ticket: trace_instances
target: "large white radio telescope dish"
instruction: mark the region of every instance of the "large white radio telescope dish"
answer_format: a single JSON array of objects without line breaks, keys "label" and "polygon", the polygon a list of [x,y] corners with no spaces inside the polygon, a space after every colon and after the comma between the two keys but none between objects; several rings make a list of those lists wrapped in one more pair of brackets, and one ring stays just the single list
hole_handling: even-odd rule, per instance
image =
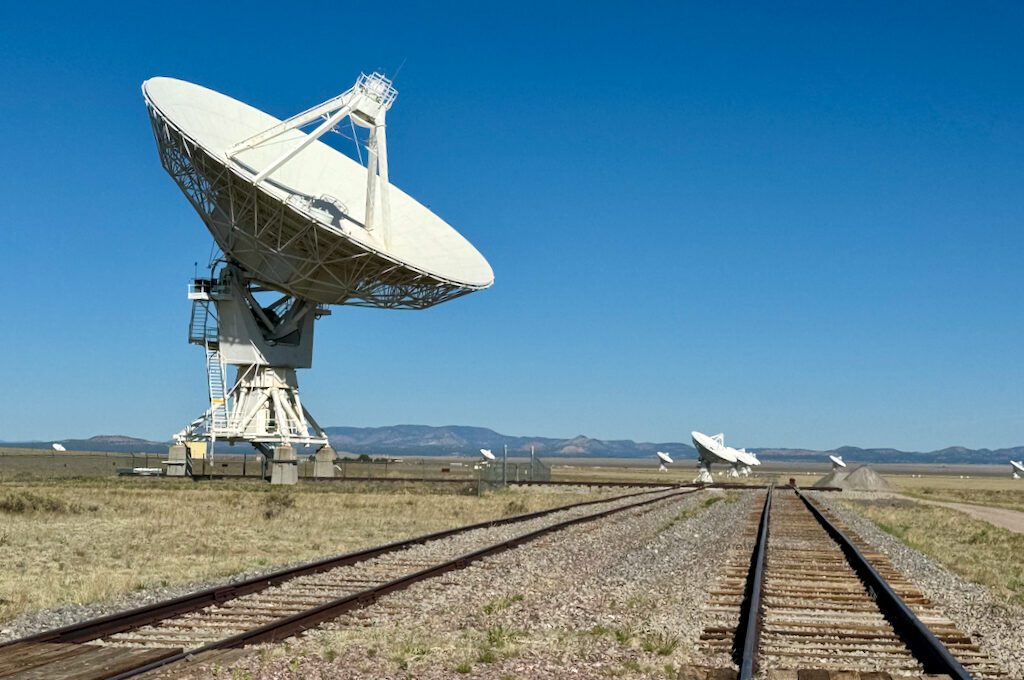
[{"label": "large white radio telescope dish", "polygon": [[833,465],[833,469],[846,468],[847,464],[843,460],[841,456],[833,455],[829,455],[829,458]]},{"label": "large white radio telescope dish", "polygon": [[660,461],[667,464],[671,464],[674,462],[668,453],[659,451],[656,454],[656,455]]},{"label": "large white radio telescope dish", "polygon": [[[386,115],[398,96],[391,80],[378,73],[360,75],[353,86],[341,94],[283,121],[223,94],[181,80],[159,77],[144,81],[142,89],[163,166],[193,205],[224,255],[212,261],[209,277],[192,280],[187,293],[193,304],[188,340],[205,348],[210,408],[176,435],[168,463],[169,476],[191,475],[191,443],[212,457],[216,440],[251,443],[271,462],[276,483],[295,483],[297,476],[295,445],[329,447],[329,438],[299,398],[296,370],[311,367],[314,320],[330,313],[329,304],[420,310],[490,286],[494,277],[490,266],[479,252],[449,224],[389,182]],[[319,140],[332,130],[352,135],[359,163]]]},{"label": "large white radio telescope dish", "polygon": [[1018,479],[1022,475],[1024,475],[1024,461],[1017,462],[1010,460],[1013,477],[1014,479]]},{"label": "large white radio telescope dish", "polygon": [[[388,307],[423,308],[492,285],[493,271],[483,256],[449,224],[387,181],[385,163],[380,177],[369,186],[367,168],[310,135],[244,103],[204,87],[176,79],[159,77],[145,81],[143,91],[164,165],[197,210],[223,252],[272,288],[319,304],[347,304]],[[370,101],[391,83],[376,75],[362,77],[355,88],[339,96],[334,107],[346,105],[342,98]],[[298,153],[262,177],[282,156],[304,144]],[[306,125],[320,120],[316,108],[308,110]],[[356,106],[352,120],[367,125]],[[376,105],[381,118],[392,101]],[[378,138],[377,148],[387,149]]]},{"label": "large white radio telescope dish", "polygon": [[492,461],[496,460],[495,456],[490,449],[480,449],[480,453],[485,460]]},{"label": "large white radio telescope dish", "polygon": [[52,443],[52,446],[53,450],[60,452],[66,452],[66,449],[67,450],[65,446],[59,443]]}]

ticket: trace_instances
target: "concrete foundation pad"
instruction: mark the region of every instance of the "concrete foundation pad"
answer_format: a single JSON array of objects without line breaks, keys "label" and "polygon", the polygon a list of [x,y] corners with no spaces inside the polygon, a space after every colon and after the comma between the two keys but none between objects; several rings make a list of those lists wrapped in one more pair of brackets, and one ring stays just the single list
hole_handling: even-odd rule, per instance
[{"label": "concrete foundation pad", "polygon": [[337,458],[337,453],[331,446],[325,446],[318,451],[314,457],[314,477],[319,479],[326,478],[332,478],[336,475],[334,465]]},{"label": "concrete foundation pad", "polygon": [[288,446],[278,446],[273,449],[273,457],[271,461],[271,484],[280,485],[293,485],[297,483],[298,477],[298,464],[296,451],[294,447]]},{"label": "concrete foundation pad", "polygon": [[168,454],[168,458],[165,462],[167,476],[180,477],[190,476],[191,472],[191,462],[188,448],[184,445],[178,444],[169,447]]}]

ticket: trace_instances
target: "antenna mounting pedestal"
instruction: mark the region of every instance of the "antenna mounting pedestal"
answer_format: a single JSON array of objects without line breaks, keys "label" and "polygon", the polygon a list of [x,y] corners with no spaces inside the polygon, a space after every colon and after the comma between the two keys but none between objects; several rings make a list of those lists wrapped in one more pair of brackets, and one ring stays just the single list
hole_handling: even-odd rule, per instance
[{"label": "antenna mounting pedestal", "polygon": [[[242,269],[234,265],[226,265],[216,278],[194,280],[189,288],[189,297],[194,302],[188,340],[205,349],[210,402],[210,408],[174,437],[179,446],[202,442],[208,459],[212,457],[216,440],[251,444],[272,463],[272,482],[284,484],[296,483],[297,475],[295,444],[320,448],[328,444],[328,437],[302,404],[299,395],[296,369],[311,367],[314,320],[327,312],[310,302],[284,294],[265,306],[256,299],[256,295],[271,292],[248,279]],[[225,381],[228,366],[235,368],[235,378],[229,390]]]}]

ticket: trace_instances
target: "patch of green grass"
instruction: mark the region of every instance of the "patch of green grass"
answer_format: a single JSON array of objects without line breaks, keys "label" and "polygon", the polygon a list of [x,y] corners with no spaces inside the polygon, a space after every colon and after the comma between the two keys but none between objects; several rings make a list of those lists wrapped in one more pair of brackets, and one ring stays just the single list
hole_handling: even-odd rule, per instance
[{"label": "patch of green grass", "polygon": [[909,527],[905,525],[897,525],[879,521],[877,525],[882,531],[895,537],[902,539],[905,535]]},{"label": "patch of green grass", "polygon": [[672,654],[676,649],[680,643],[678,636],[673,635],[663,632],[658,632],[644,636],[641,642],[641,648],[645,651],[655,653],[662,656],[667,656]]},{"label": "patch of green grass", "polygon": [[611,630],[613,636],[619,644],[629,645],[635,636],[635,631],[630,627],[613,627]]},{"label": "patch of green grass", "polygon": [[489,615],[508,608],[513,604],[524,600],[524,596],[521,594],[517,594],[510,597],[498,597],[484,605],[483,609],[484,613]]},{"label": "patch of green grass", "polygon": [[467,661],[464,661],[455,667],[455,671],[460,674],[468,674],[472,672],[473,667],[471,662]]},{"label": "patch of green grass", "polygon": [[494,663],[498,660],[498,656],[494,649],[487,647],[483,647],[480,651],[477,657],[477,662],[482,663]]},{"label": "patch of green grass", "polygon": [[491,626],[487,631],[486,643],[490,646],[496,648],[501,648],[513,642],[517,639],[522,636],[522,633],[505,625],[501,624],[499,625]]},{"label": "patch of green grass", "polygon": [[422,643],[414,638],[407,638],[400,642],[391,658],[398,666],[402,670],[408,670],[412,663],[427,655],[429,649]]}]

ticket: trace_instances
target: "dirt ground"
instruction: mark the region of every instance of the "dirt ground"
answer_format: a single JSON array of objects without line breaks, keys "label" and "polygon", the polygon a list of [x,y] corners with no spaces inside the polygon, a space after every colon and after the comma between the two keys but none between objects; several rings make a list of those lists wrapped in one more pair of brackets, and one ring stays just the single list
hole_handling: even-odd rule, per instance
[{"label": "dirt ground", "polygon": [[899,495],[899,497],[930,505],[935,505],[959,511],[967,514],[974,518],[1017,533],[1024,534],[1024,512],[1003,508],[970,504],[927,500]]}]

